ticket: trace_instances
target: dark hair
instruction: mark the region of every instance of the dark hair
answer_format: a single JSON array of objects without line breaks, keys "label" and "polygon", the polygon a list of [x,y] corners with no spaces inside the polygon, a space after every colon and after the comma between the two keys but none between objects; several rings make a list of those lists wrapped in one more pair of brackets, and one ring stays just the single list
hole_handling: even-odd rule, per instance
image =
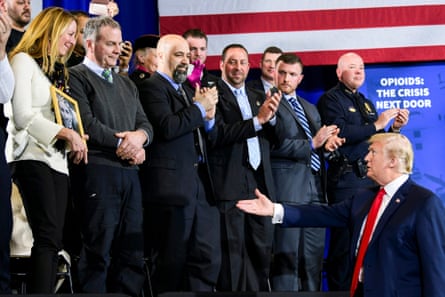
[{"label": "dark hair", "polygon": [[266,54],[266,53],[270,53],[281,54],[284,52],[281,49],[275,46],[271,46],[267,48],[266,48],[263,53],[261,60],[263,61]]},{"label": "dark hair", "polygon": [[278,57],[276,61],[276,65],[281,61],[286,64],[292,64],[290,65],[296,64],[300,64],[302,69],[302,71],[304,66],[300,57],[293,53],[283,53]]},{"label": "dark hair", "polygon": [[221,60],[224,61],[226,57],[226,53],[229,49],[234,48],[239,48],[243,49],[246,53],[248,56],[248,52],[247,50],[243,45],[239,44],[230,44],[228,45],[223,49],[222,54]]},{"label": "dark hair", "polygon": [[187,37],[201,38],[205,39],[207,44],[208,40],[207,36],[201,29],[197,28],[192,28],[194,29],[190,29],[184,32],[182,35],[184,38],[185,39],[189,38]]}]

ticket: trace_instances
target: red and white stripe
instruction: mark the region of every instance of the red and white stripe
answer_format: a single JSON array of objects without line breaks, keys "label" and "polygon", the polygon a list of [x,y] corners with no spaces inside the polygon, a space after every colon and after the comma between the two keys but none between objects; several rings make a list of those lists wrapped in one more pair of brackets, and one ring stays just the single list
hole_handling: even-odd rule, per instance
[{"label": "red and white stripe", "polygon": [[248,49],[251,67],[257,67],[264,49],[272,45],[278,46],[286,52],[296,52],[302,59],[305,65],[325,65],[336,64],[339,55],[348,51],[354,51],[362,55],[366,63],[445,60],[445,0],[325,0],[189,0],[185,1],[171,0],[158,0],[160,19],[160,31],[162,35],[170,33],[182,34],[188,28],[201,28],[209,37],[207,66],[210,70],[219,68],[219,62],[222,49],[230,43],[241,43]]}]

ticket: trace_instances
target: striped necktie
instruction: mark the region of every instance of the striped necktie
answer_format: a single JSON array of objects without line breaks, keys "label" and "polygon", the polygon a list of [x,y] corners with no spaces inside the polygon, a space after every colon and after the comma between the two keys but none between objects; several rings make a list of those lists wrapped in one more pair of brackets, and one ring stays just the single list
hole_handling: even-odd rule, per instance
[{"label": "striped necktie", "polygon": [[110,69],[104,69],[101,75],[102,75],[102,77],[110,83],[114,82],[113,81],[113,79],[112,74]]},{"label": "striped necktie", "polygon": [[[296,98],[292,97],[288,98],[288,100],[289,104],[290,103],[298,118],[300,123],[302,126],[309,141],[312,141],[312,134],[305,114],[303,108]],[[320,169],[320,159],[316,152],[313,149],[311,152],[311,168],[315,171],[319,171]]]}]

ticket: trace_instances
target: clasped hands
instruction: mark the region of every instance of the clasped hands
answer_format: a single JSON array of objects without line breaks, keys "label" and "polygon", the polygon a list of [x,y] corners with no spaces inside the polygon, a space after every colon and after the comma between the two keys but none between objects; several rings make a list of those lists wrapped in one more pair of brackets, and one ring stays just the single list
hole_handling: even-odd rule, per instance
[{"label": "clasped hands", "polygon": [[145,160],[145,150],[142,145],[147,141],[147,135],[141,130],[137,130],[135,131],[126,131],[117,133],[114,135],[122,140],[119,146],[116,151],[116,155],[123,160],[128,160],[130,164],[135,165],[142,164]]},{"label": "clasped hands", "polygon": [[331,125],[327,126],[323,125],[317,132],[315,136],[313,137],[312,141],[313,149],[317,149],[323,146],[327,152],[332,152],[345,143],[345,138],[341,138],[337,135],[340,133],[340,129],[335,125]]},{"label": "clasped hands", "polygon": [[216,111],[216,105],[218,102],[218,91],[216,87],[209,88],[207,87],[201,88],[199,84],[195,84],[195,94],[192,101],[200,103],[202,105],[206,112],[206,120],[210,120],[214,118]]},{"label": "clasped hands", "polygon": [[388,109],[380,113],[379,117],[378,118],[374,124],[376,128],[377,131],[384,129],[389,123],[393,118],[395,120],[394,121],[392,125],[393,130],[399,130],[408,123],[409,117],[409,110],[407,109],[393,108],[392,109]]}]

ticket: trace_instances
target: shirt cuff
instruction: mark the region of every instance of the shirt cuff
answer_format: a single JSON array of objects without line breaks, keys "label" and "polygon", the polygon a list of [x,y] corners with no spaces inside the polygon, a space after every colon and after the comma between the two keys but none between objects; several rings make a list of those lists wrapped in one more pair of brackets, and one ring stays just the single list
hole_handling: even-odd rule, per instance
[{"label": "shirt cuff", "polygon": [[272,224],[281,224],[283,223],[284,213],[284,209],[282,204],[274,203],[274,211],[272,219]]},{"label": "shirt cuff", "polygon": [[252,118],[254,126],[255,131],[259,131],[262,130],[262,125],[260,124],[257,116],[256,116]]},{"label": "shirt cuff", "polygon": [[269,124],[272,126],[275,126],[276,125],[276,121],[277,121],[276,115],[275,115],[269,120]]},{"label": "shirt cuff", "polygon": [[215,119],[213,118],[214,119],[206,120],[204,123],[204,127],[206,132],[207,132],[213,129],[213,128],[215,124]]},{"label": "shirt cuff", "polygon": [[202,104],[196,101],[192,103],[197,106],[201,112],[202,117],[204,118],[206,117],[206,113],[205,109]]}]

